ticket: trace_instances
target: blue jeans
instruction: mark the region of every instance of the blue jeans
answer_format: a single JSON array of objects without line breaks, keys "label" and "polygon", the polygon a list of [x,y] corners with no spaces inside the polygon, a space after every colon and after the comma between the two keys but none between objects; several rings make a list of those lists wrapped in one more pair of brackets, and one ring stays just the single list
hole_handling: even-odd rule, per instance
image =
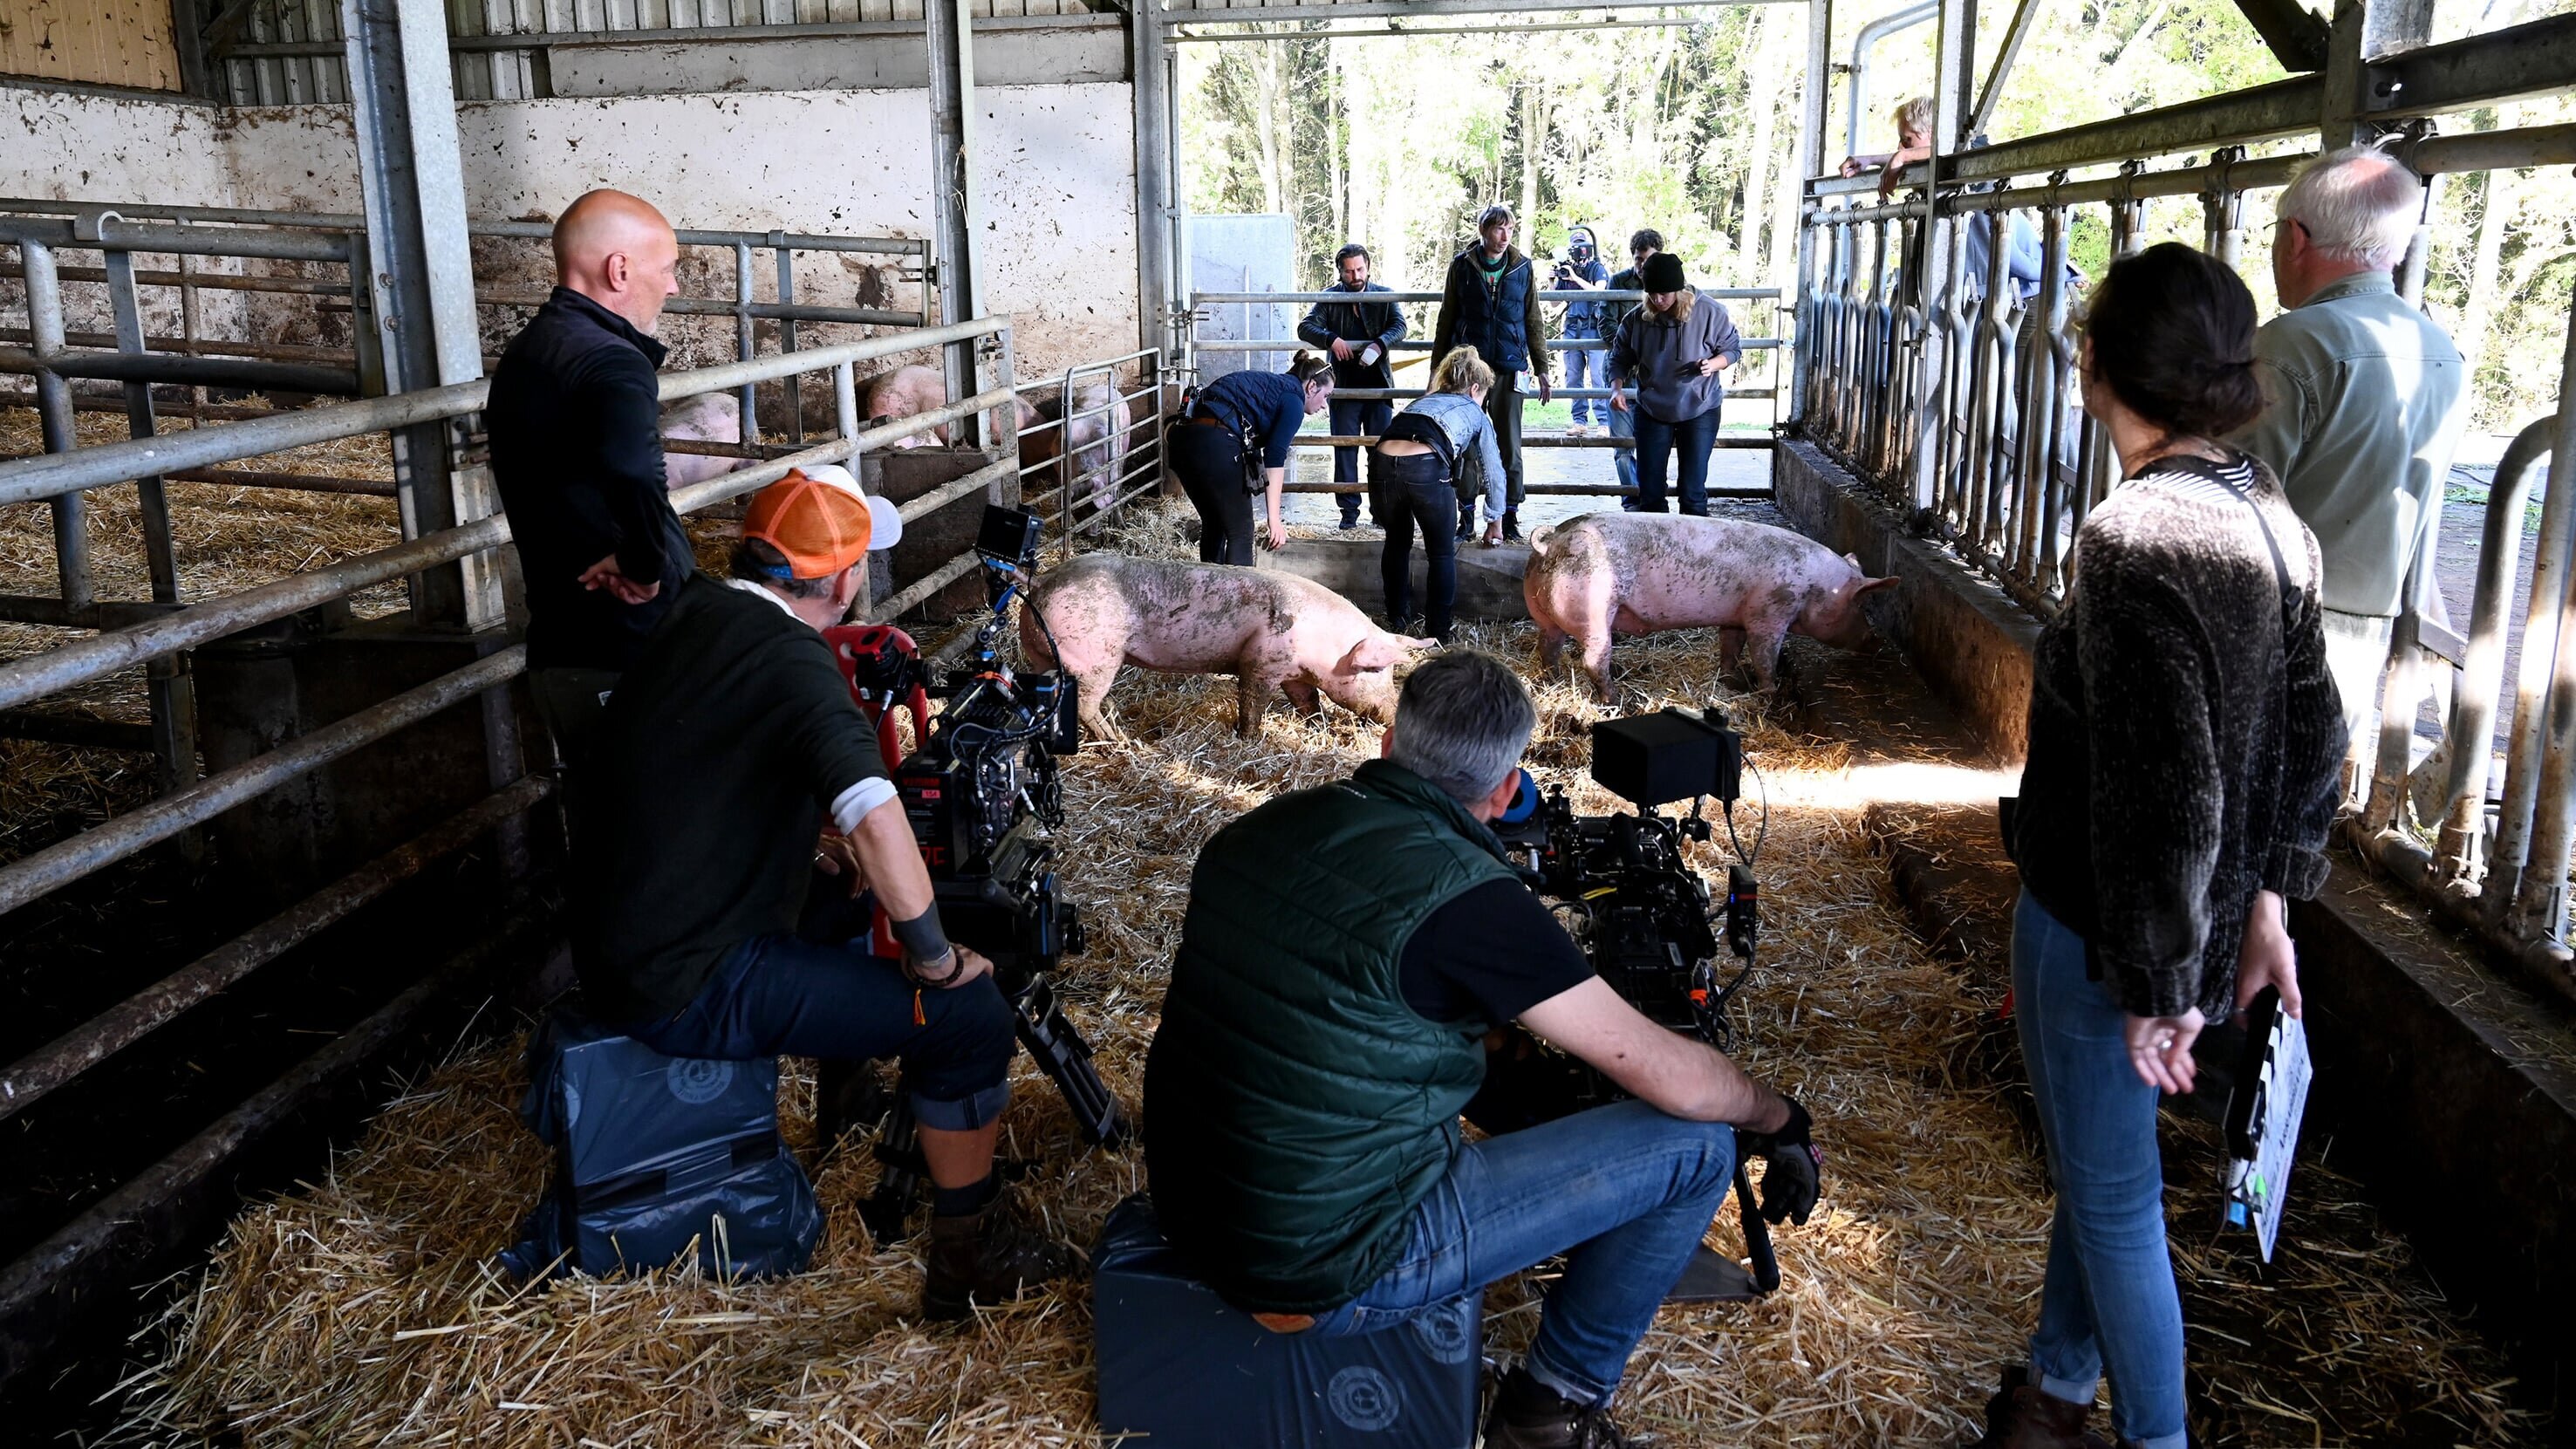
[{"label": "blue jeans", "polygon": [[730,952],[690,1005],[667,1017],[628,1028],[629,1034],[661,1053],[682,1057],[746,1060],[790,1054],[841,1062],[899,1057],[903,1083],[921,1125],[937,1130],[970,1131],[997,1119],[1009,1100],[1008,1073],[1016,1043],[1013,1011],[989,975],[951,990],[913,987],[895,963],[868,954],[863,941],[829,945],[782,934],[752,938]]},{"label": "blue jeans", "polygon": [[[1345,399],[1334,397],[1328,401],[1328,423],[1335,436],[1381,436],[1393,415],[1389,401],[1377,399]],[[1360,482],[1358,455],[1361,450],[1358,446],[1334,447],[1333,481],[1339,485]],[[1334,495],[1341,518],[1347,522],[1358,519],[1362,494],[1351,492]]]},{"label": "blue jeans", "polygon": [[2149,1449],[2186,1449],[2184,1342],[2178,1294],[2167,1243],[2157,1139],[2157,1090],[2140,1079],[2127,1061],[2123,1011],[2086,970],[2086,943],[2025,892],[2017,904],[2012,945],[2015,1018],[2040,1118],[2057,1200],[2037,1329],[2030,1340],[2031,1373],[2037,1386],[2056,1398],[2089,1405],[2106,1370],[2111,1380],[2115,1430]]},{"label": "blue jeans", "polygon": [[1426,630],[1432,637],[1447,642],[1456,595],[1456,490],[1438,455],[1431,454],[1391,457],[1372,451],[1371,480],[1375,515],[1387,534],[1381,557],[1381,576],[1388,627],[1400,633],[1411,616],[1410,555],[1414,531],[1419,525],[1427,558],[1426,585]]},{"label": "blue jeans", "polygon": [[1629,1100],[1466,1146],[1428,1197],[1414,1209],[1404,1255],[1354,1301],[1318,1318],[1313,1332],[1358,1335],[1389,1328],[1562,1253],[1566,1270],[1550,1291],[1526,1365],[1536,1380],[1577,1403],[1600,1403],[1616,1388],[1631,1354],[1701,1240],[1730,1186],[1736,1142],[1733,1128],[1672,1118],[1645,1103]]},{"label": "blue jeans", "polygon": [[[1607,388],[1607,350],[1569,350],[1563,352],[1567,388]],[[1571,421],[1579,425],[1597,419],[1607,422],[1611,413],[1606,400],[1577,397],[1570,400]],[[1597,326],[1589,323],[1569,323],[1563,335],[1565,341],[1599,340]]]},{"label": "blue jeans", "polygon": [[[1626,511],[1636,511],[1635,491],[1638,486],[1638,474],[1634,448],[1614,449],[1613,455],[1618,482],[1628,492],[1621,497],[1621,508]],[[1634,400],[1632,394],[1629,408],[1622,410],[1606,410],[1609,435],[1615,439],[1634,439],[1636,435]]]},{"label": "blue jeans", "polygon": [[1686,515],[1707,516],[1706,479],[1721,409],[1714,407],[1699,416],[1672,424],[1638,411],[1634,413],[1638,479],[1637,512],[1667,513],[1664,487],[1671,455],[1678,448],[1680,511]]}]

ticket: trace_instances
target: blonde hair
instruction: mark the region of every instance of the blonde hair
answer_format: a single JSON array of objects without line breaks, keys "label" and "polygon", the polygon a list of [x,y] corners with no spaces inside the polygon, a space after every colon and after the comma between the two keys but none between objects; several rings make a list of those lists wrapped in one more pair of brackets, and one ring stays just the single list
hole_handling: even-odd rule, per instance
[{"label": "blonde hair", "polygon": [[1696,288],[1686,286],[1674,295],[1673,302],[1668,310],[1658,315],[1651,306],[1641,307],[1638,315],[1651,323],[1660,323],[1668,319],[1671,324],[1680,325],[1687,322],[1700,295]]},{"label": "blonde hair", "polygon": [[1495,373],[1472,346],[1455,347],[1442,357],[1435,368],[1432,391],[1439,393],[1466,393],[1475,388],[1491,389],[1495,381]]},{"label": "blonde hair", "polygon": [[1928,135],[1932,133],[1937,118],[1934,97],[1920,96],[1902,103],[1894,112],[1894,118],[1899,134],[1900,145],[1906,132],[1918,131]]}]

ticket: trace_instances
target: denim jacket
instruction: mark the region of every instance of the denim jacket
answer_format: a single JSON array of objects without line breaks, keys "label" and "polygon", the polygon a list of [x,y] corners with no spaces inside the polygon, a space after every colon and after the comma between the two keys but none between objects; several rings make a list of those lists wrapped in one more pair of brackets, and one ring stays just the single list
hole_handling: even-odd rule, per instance
[{"label": "denim jacket", "polygon": [[[1421,415],[1438,425],[1463,465],[1472,464],[1481,483],[1490,516],[1499,517],[1505,508],[1506,474],[1491,422],[1482,405],[1463,393],[1430,393],[1414,401],[1404,413]],[[1455,477],[1460,481],[1470,476],[1468,466],[1460,466]]]}]

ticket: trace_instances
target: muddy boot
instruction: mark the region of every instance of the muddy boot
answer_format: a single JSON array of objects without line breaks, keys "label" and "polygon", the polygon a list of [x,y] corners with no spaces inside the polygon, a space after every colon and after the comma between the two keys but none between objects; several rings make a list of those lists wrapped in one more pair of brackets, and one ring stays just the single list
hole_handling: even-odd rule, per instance
[{"label": "muddy boot", "polygon": [[1524,1368],[1515,1368],[1503,1379],[1484,1426],[1483,1449],[1650,1449],[1652,1439],[1624,1435],[1610,1420],[1606,1405],[1578,1405],[1562,1398],[1530,1376]]},{"label": "muddy boot", "polygon": [[1012,1213],[1008,1189],[998,1189],[983,1208],[957,1215],[936,1214],[932,1217],[923,1308],[923,1317],[936,1321],[963,1319],[977,1302],[988,1306],[1016,1299],[1028,1289],[1071,1273],[1077,1262],[1071,1249],[1046,1237]]},{"label": "muddy boot", "polygon": [[1516,508],[1507,508],[1502,517],[1502,538],[1505,543],[1518,543],[1524,540],[1518,526]]},{"label": "muddy boot", "polygon": [[2028,1369],[2021,1364],[2005,1367],[1998,1391],[1988,1400],[1986,1433],[1966,1449],[2111,1449],[2107,1442],[2084,1429],[2092,1406],[2074,1404],[2048,1394],[2028,1380]]}]

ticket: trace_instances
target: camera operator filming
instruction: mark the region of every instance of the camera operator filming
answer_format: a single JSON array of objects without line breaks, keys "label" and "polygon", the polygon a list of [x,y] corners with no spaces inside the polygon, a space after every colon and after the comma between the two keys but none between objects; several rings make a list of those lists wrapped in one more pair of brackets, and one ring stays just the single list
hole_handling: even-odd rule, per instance
[{"label": "camera operator filming", "polygon": [[[868,553],[897,541],[900,517],[887,500],[865,497],[843,468],[790,473],[751,499],[726,581],[692,575],[606,705],[594,737],[590,784],[577,798],[570,939],[590,1013],[659,1052],[680,1057],[752,1060],[785,1054],[846,1061],[897,1056],[934,1194],[924,1315],[951,1319],[1069,1271],[1073,1255],[1016,1223],[993,1160],[1014,1046],[1014,1013],[982,956],[945,938],[930,876],[879,747],[819,630],[834,625],[866,588]],[[821,945],[795,934],[801,905],[826,860],[865,879],[900,946],[897,960],[873,954],[866,939]]]},{"label": "camera operator filming", "polygon": [[[1488,1449],[1625,1444],[1606,1411],[1630,1355],[1695,1252],[1732,1183],[1738,1153],[1768,1156],[1764,1216],[1804,1222],[1818,1198],[1818,1164],[1807,1113],[1708,1045],[1651,1021],[1614,991],[1521,880],[1489,825],[1512,802],[1536,712],[1518,677],[1492,656],[1462,649],[1430,660],[1407,678],[1381,754],[1345,781],[1277,797],[1221,829],[1199,855],[1163,1015],[1146,1063],[1145,1147],[1159,1222],[1198,1277],[1276,1331],[1358,1335],[1402,1323],[1558,1254],[1568,1254],[1525,1363],[1505,1377],[1483,1434]],[[1637,1097],[1464,1146],[1458,1116],[1486,1077],[1488,1034],[1514,1019]]]}]

